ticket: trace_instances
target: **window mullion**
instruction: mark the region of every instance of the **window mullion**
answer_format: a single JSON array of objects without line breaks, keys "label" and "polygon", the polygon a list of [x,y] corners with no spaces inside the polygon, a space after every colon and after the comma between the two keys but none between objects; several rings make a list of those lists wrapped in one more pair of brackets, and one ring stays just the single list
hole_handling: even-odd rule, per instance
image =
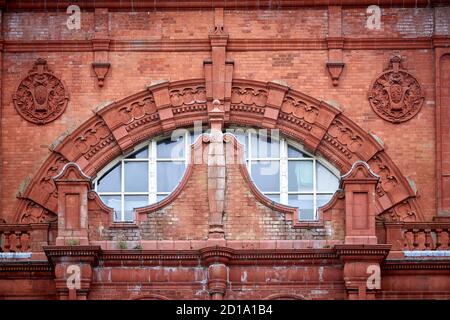
[{"label": "window mullion", "polygon": [[313,158],[313,214],[314,220],[317,220],[317,204],[316,193],[317,189],[316,180],[316,160],[317,159]]},{"label": "window mullion", "polygon": [[125,190],[124,189],[125,182],[124,184],[124,174],[125,164],[124,160],[121,160],[121,216],[121,221],[125,221],[125,213],[124,194]]},{"label": "window mullion", "polygon": [[157,202],[157,175],[156,173],[157,167],[156,152],[156,141],[152,140],[149,145],[149,203],[153,203]]},{"label": "window mullion", "polygon": [[280,202],[287,205],[288,203],[288,165],[287,146],[287,142],[285,139],[281,139],[280,148]]},{"label": "window mullion", "polygon": [[251,140],[251,133],[249,129],[247,133],[248,135],[248,148],[247,153],[248,161],[247,165],[250,177],[251,177],[252,160],[252,156],[251,147],[252,149]]},{"label": "window mullion", "polygon": [[187,167],[189,163],[190,155],[190,150],[189,145],[190,147],[189,139],[190,141],[190,134],[188,130],[185,134],[185,146],[184,155],[185,167]]}]

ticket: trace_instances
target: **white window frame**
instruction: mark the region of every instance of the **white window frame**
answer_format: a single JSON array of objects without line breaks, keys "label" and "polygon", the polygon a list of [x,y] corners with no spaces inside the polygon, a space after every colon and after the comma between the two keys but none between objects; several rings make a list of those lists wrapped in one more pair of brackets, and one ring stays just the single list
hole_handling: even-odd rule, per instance
[{"label": "white window frame", "polygon": [[[157,187],[157,162],[183,162],[186,170],[189,163],[190,153],[190,144],[191,135],[188,129],[183,135],[184,141],[184,156],[177,158],[157,158],[157,142],[166,139],[171,136],[164,135],[157,137],[149,141],[140,144],[131,152],[119,158],[112,162],[98,173],[98,178],[95,179],[93,183],[94,189],[100,197],[105,196],[120,196],[121,202],[121,208],[120,212],[114,212],[114,222],[132,222],[125,219],[125,196],[148,196],[148,205],[158,202],[158,196],[168,196],[173,190],[166,192],[158,192]],[[125,162],[145,162],[148,166],[148,192],[125,191]],[[98,181],[111,169],[119,163],[121,164],[121,182],[120,191],[114,192],[98,192]],[[127,159],[127,157],[136,152],[141,150],[146,147],[148,154],[147,158],[131,159]],[[119,213],[119,219],[116,218]]]},{"label": "white window frame", "polygon": [[[250,177],[252,177],[252,172],[251,163],[257,161],[279,161],[280,192],[270,191],[263,192],[254,181],[254,184],[260,192],[269,198],[272,195],[276,195],[280,197],[280,204],[289,205],[289,195],[312,195],[313,199],[313,219],[301,219],[300,215],[301,211],[301,207],[299,212],[298,219],[300,221],[316,221],[319,219],[318,214],[317,196],[324,195],[332,196],[337,191],[335,190],[317,191],[317,163],[319,163],[327,169],[339,179],[339,171],[323,159],[318,156],[315,156],[305,151],[302,146],[294,141],[281,137],[279,137],[279,156],[275,157],[253,157],[252,152],[252,134],[255,134],[255,129],[249,128],[246,132],[245,136],[246,146],[246,156],[245,160]],[[313,178],[313,187],[312,191],[289,191],[288,165],[290,161],[303,161],[312,162]],[[288,156],[288,147],[291,146],[309,157],[310,158],[297,158]]]},{"label": "white window frame", "polygon": [[[113,161],[98,173],[97,177],[93,183],[94,189],[100,196],[120,196],[121,202],[121,213],[115,212],[114,217],[114,222],[126,222],[130,220],[125,220],[125,196],[148,196],[148,204],[152,204],[158,202],[158,196],[166,197],[174,190],[163,192],[157,190],[157,166],[158,162],[184,162],[185,169],[189,166],[191,146],[198,137],[192,136],[191,131],[187,129],[184,133],[184,156],[177,158],[157,158],[157,142],[166,139],[171,135],[162,135],[140,144],[131,152]],[[289,195],[312,195],[313,199],[313,219],[301,219],[300,215],[301,209],[300,207],[298,221],[318,221],[318,215],[317,196],[324,195],[332,196],[337,190],[317,191],[317,163],[319,163],[327,169],[339,179],[340,174],[338,170],[322,157],[319,155],[313,155],[303,149],[302,145],[292,140],[283,137],[279,137],[279,155],[274,157],[253,157],[252,152],[252,134],[258,133],[258,129],[241,127],[235,129],[241,130],[244,134],[245,161],[250,177],[252,177],[252,170],[251,166],[252,162],[261,161],[278,161],[279,165],[279,177],[280,191],[263,192],[255,182],[254,184],[262,194],[268,197],[275,195],[279,196],[279,203],[289,206]],[[289,191],[289,186],[288,169],[289,161],[307,161],[312,162],[313,178],[313,187],[312,191]],[[146,162],[148,166],[148,192],[125,192],[125,162]],[[121,182],[120,191],[114,192],[98,192],[98,181],[110,170],[119,163],[121,164]],[[148,157],[137,159],[125,159],[129,156],[147,146]],[[296,158],[288,156],[288,151],[289,145],[308,156],[308,158]],[[117,214],[120,214],[119,220],[115,218]]]}]

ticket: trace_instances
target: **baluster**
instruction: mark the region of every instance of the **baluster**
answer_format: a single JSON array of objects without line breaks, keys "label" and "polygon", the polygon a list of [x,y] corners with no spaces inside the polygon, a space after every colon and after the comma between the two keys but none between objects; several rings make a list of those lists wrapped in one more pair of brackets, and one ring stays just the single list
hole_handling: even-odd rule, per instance
[{"label": "baluster", "polygon": [[444,250],[448,250],[450,247],[450,233],[448,228],[444,230],[442,230],[442,236],[443,234],[442,248],[440,249]]},{"label": "baluster", "polygon": [[423,229],[418,229],[417,236],[417,249],[420,250],[425,250],[426,248],[425,244],[426,242],[426,237],[425,230]]},{"label": "baluster", "polygon": [[424,250],[431,250],[432,248],[431,230],[432,229],[424,229]]},{"label": "baluster", "polygon": [[404,234],[404,241],[405,239],[404,247],[408,250],[413,250],[414,248],[414,236],[411,229],[407,229]]},{"label": "baluster", "polygon": [[21,238],[22,232],[20,231],[16,231],[14,232],[16,241],[15,251],[17,252],[21,252],[22,250]]},{"label": "baluster", "polygon": [[25,252],[29,251],[30,247],[29,249],[30,236],[28,232],[23,232],[21,237],[21,241],[22,251]]},{"label": "baluster", "polygon": [[6,252],[10,252],[11,243],[10,242],[10,233],[9,231],[5,231],[4,234],[4,251]]},{"label": "baluster", "polygon": [[418,237],[419,229],[412,229],[413,237],[413,243],[414,249],[412,250],[417,250],[419,245],[418,241]]},{"label": "baluster", "polygon": [[14,231],[10,231],[12,232],[9,232],[9,251],[12,252],[17,252],[17,244],[18,240],[15,232]]},{"label": "baluster", "polygon": [[439,228],[438,228],[435,230],[436,234],[436,244],[435,248],[436,250],[440,250],[442,245],[442,236],[443,236],[442,234],[443,230]]}]

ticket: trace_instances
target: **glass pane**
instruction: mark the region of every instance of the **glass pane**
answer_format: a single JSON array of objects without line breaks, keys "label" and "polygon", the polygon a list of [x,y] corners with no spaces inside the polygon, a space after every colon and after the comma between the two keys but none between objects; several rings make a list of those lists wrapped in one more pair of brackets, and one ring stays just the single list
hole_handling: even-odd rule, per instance
[{"label": "glass pane", "polygon": [[179,161],[175,162],[171,161],[157,161],[157,192],[170,192],[177,186],[181,179],[183,175],[185,170],[185,166],[184,162]]},{"label": "glass pane", "polygon": [[106,205],[109,207],[114,209],[114,221],[120,221],[121,219],[121,196],[117,195],[118,196],[103,196],[105,195],[101,196],[100,197],[104,203]]},{"label": "glass pane", "polygon": [[157,195],[157,202],[160,202],[161,201],[169,195]]},{"label": "glass pane", "polygon": [[148,146],[145,147],[133,153],[127,157],[125,158],[128,159],[147,159],[148,157]]},{"label": "glass pane", "polygon": [[272,194],[266,194],[265,196],[274,201],[278,203],[280,203],[280,195]]},{"label": "glass pane", "polygon": [[106,173],[103,176],[103,177],[98,180],[97,185],[97,192],[121,192],[121,164],[119,161],[119,163]]},{"label": "glass pane", "polygon": [[288,145],[288,157],[291,158],[311,158],[311,157],[300,151],[294,147],[290,145]]},{"label": "glass pane", "polygon": [[316,200],[317,208],[319,208],[327,204],[331,199],[333,195],[331,194],[327,194],[325,195],[316,195]]},{"label": "glass pane", "polygon": [[310,195],[289,195],[288,198],[288,204],[291,206],[298,207],[299,209],[299,220],[314,220],[314,207],[313,196],[312,194]]},{"label": "glass pane", "polygon": [[251,166],[251,175],[254,182],[261,192],[280,192],[280,180],[279,165],[279,161],[252,161]]},{"label": "glass pane", "polygon": [[174,140],[172,142],[172,138],[168,138],[157,142],[157,158],[163,158],[167,159],[178,158],[183,158],[184,156],[184,136],[180,136],[182,137],[173,137]]},{"label": "glass pane", "polygon": [[316,168],[317,172],[316,178],[317,180],[317,189],[318,191],[327,192],[333,192],[338,189],[339,181],[339,179],[330,171],[321,164],[317,162]]},{"label": "glass pane", "polygon": [[313,161],[288,161],[288,190],[292,192],[301,191],[303,192],[308,191],[313,191]]},{"label": "glass pane", "polygon": [[148,162],[125,162],[124,172],[125,188],[125,192],[148,192]]},{"label": "glass pane", "polygon": [[126,196],[124,197],[125,201],[124,207],[125,211],[125,221],[134,221],[134,209],[136,208],[143,207],[149,204],[148,200],[148,196]]},{"label": "glass pane", "polygon": [[273,138],[264,134],[251,134],[251,153],[252,158],[278,158],[280,154],[280,143],[279,139]]}]

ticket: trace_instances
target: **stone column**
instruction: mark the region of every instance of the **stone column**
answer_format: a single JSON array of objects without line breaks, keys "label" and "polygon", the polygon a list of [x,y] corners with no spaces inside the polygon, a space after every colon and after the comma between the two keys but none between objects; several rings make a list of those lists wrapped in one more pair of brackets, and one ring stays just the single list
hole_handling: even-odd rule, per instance
[{"label": "stone column", "polygon": [[208,189],[209,215],[209,230],[208,234],[209,238],[224,238],[223,219],[223,214],[225,205],[226,169],[224,143],[222,130],[222,126],[224,118],[224,112],[220,107],[220,101],[215,99],[213,103],[214,107],[209,113],[209,119],[211,126],[210,142],[208,146]]}]

